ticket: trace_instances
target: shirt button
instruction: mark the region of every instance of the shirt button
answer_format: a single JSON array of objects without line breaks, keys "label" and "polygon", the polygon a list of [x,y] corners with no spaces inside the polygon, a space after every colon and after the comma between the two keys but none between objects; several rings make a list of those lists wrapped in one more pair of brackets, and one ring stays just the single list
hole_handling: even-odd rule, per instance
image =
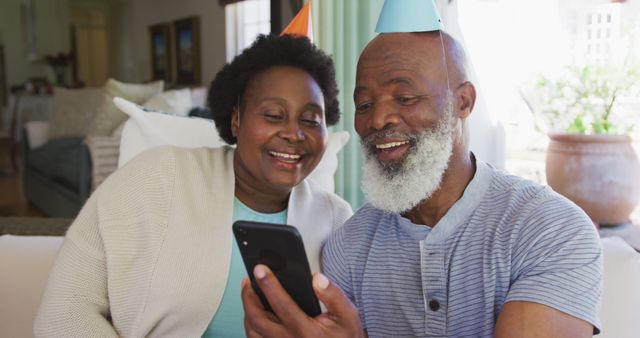
[{"label": "shirt button", "polygon": [[436,300],[431,300],[428,305],[430,309],[430,310],[434,311],[438,311],[440,307],[440,305],[438,301]]}]

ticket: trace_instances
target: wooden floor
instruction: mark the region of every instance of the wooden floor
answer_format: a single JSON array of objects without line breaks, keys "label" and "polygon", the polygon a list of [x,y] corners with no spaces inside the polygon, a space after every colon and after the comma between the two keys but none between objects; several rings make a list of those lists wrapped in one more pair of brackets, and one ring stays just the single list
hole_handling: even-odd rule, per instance
[{"label": "wooden floor", "polygon": [[22,171],[19,157],[17,161],[18,166],[15,170],[12,166],[8,139],[0,140],[0,217],[8,217],[12,216],[27,217],[46,217],[43,213],[31,205],[26,201],[22,187]]}]

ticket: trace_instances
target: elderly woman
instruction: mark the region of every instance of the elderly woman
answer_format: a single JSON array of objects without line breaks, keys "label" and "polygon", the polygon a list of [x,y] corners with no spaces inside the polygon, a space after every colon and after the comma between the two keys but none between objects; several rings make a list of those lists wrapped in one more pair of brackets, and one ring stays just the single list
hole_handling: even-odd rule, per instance
[{"label": "elderly woman", "polygon": [[305,179],[321,160],[327,141],[327,126],[338,122],[339,114],[333,61],[305,38],[286,36],[260,36],[254,44],[222,69],[211,84],[209,102],[221,137],[236,148],[190,149],[159,147],[143,153],[111,176],[90,198],[69,230],[51,273],[35,326],[36,335],[51,337],[159,336],[163,337],[244,336],[240,283],[246,273],[231,231],[231,224],[238,219],[291,224],[298,228],[304,240],[312,270],[318,271],[320,250],[330,232],[341,225],[353,213],[347,203],[335,195],[314,186],[313,182]]}]

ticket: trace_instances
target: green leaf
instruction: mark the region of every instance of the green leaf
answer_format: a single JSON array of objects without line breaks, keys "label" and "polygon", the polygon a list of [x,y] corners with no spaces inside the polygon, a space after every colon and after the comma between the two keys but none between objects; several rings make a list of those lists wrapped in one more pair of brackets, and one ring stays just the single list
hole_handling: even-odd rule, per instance
[{"label": "green leaf", "polygon": [[586,132],[586,128],[583,121],[582,116],[578,115],[569,126],[566,130],[566,131],[570,133],[574,133],[585,134]]},{"label": "green leaf", "polygon": [[602,134],[606,133],[606,129],[605,124],[604,125],[601,121],[597,121],[593,123],[592,126],[594,133],[598,134]]}]

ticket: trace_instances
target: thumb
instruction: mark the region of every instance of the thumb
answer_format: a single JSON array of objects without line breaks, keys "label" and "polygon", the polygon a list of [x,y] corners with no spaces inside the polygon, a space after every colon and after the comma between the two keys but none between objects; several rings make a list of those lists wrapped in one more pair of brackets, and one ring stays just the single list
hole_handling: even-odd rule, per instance
[{"label": "thumb", "polygon": [[328,313],[339,321],[345,323],[349,323],[349,326],[356,325],[360,327],[360,318],[357,310],[355,306],[335,283],[332,283],[326,276],[321,273],[314,273],[312,282],[316,295],[321,302],[324,303],[327,309]]}]

